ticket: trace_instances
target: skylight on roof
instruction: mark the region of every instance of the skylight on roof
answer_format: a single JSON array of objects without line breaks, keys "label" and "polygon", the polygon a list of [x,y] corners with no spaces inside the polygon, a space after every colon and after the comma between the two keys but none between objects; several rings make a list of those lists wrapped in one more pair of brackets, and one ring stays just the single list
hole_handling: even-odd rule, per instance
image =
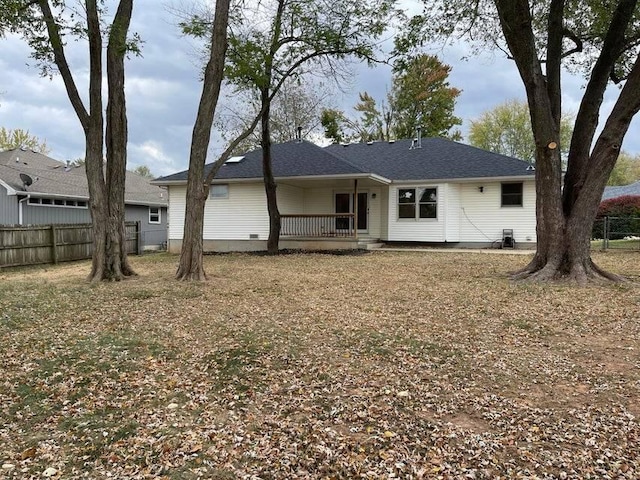
[{"label": "skylight on roof", "polygon": [[238,163],[242,161],[245,157],[243,156],[231,156],[225,163],[225,164],[236,163]]}]

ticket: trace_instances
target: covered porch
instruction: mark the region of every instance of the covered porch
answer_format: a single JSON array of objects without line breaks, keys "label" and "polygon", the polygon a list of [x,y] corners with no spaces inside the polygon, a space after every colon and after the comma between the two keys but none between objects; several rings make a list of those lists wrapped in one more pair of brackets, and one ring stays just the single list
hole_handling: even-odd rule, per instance
[{"label": "covered porch", "polygon": [[386,226],[383,217],[388,204],[388,180],[369,175],[356,178],[290,179],[278,179],[278,199],[281,216],[281,240],[287,243],[291,241],[323,241],[335,244],[349,242],[364,242],[380,239]]}]

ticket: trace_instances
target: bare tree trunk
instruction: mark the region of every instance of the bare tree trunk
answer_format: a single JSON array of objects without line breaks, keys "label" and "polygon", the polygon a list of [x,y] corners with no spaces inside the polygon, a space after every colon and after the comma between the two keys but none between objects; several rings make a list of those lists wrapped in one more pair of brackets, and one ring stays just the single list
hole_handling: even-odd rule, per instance
[{"label": "bare tree trunk", "polygon": [[211,129],[223,78],[227,46],[227,29],[230,0],[217,0],[212,32],[210,55],[205,71],[201,98],[192,136],[186,196],[186,207],[183,240],[179,265],[175,277],[180,280],[205,280],[206,276],[203,265],[203,237],[204,209],[209,187],[204,170],[211,133]]},{"label": "bare tree trunk", "polygon": [[181,254],[176,276],[177,280],[206,280],[206,275],[203,263],[203,237],[204,211],[208,192],[204,191],[202,184],[198,182],[196,176],[189,175],[187,190],[188,203],[186,207],[184,232],[181,249]]},{"label": "bare tree trunk", "polygon": [[270,107],[270,97],[268,89],[262,89],[261,94],[262,111],[261,126],[261,139],[263,166],[263,175],[269,218],[269,235],[267,245],[268,254],[275,255],[279,253],[279,240],[281,228],[281,219],[277,204],[277,186],[272,169],[270,129],[269,123]]},{"label": "bare tree trunk", "polygon": [[106,181],[108,205],[108,214],[106,229],[105,267],[101,278],[95,278],[95,280],[119,280],[135,274],[128,261],[126,249],[125,218],[125,189],[127,146],[127,127],[126,104],[124,86],[124,58],[126,51],[126,41],[132,13],[133,0],[121,0],[110,32],[107,53],[107,63],[108,101],[106,113],[106,152],[107,156],[106,173]]},{"label": "bare tree trunk", "polygon": [[90,281],[117,280],[133,273],[128,263],[125,250],[124,207],[124,187],[126,168],[127,125],[124,86],[124,57],[126,53],[126,39],[131,19],[133,0],[121,0],[110,31],[107,53],[107,67],[109,91],[107,129],[107,150],[108,162],[106,183],[103,167],[104,122],[102,108],[102,39],[100,19],[96,0],[85,0],[87,23],[87,38],[89,46],[89,110],[86,109],[80,96],[65,55],[63,39],[48,0],[36,0],[44,19],[55,63],[63,80],[67,94],[85,133],[85,163],[89,194],[90,210],[93,228],[93,244],[92,267],[89,277]]}]

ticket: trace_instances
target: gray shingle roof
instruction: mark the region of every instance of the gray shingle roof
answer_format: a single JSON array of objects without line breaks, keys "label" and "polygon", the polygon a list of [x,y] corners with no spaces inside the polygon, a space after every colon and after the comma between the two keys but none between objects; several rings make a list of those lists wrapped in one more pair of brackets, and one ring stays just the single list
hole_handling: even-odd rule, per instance
[{"label": "gray shingle roof", "polygon": [[[324,175],[357,174],[367,173],[330,153],[330,152],[307,141],[300,142],[292,141],[272,145],[272,166],[275,177],[316,176]],[[263,177],[262,162],[262,149],[257,149],[246,154],[244,159],[237,163],[227,163],[217,172],[216,179],[254,179]],[[166,181],[186,181],[188,171],[186,170],[175,174],[163,177],[154,181],[160,183]],[[207,167],[206,172],[210,171]]]},{"label": "gray shingle roof", "polygon": [[624,186],[615,186],[605,187],[604,193],[602,199],[605,200],[622,196],[631,195],[636,196],[640,196],[640,181]]},{"label": "gray shingle roof", "polygon": [[[272,150],[274,177],[318,176],[323,175],[375,174],[394,181],[413,180],[481,178],[492,177],[522,177],[533,176],[534,172],[527,169],[527,162],[444,139],[434,138],[422,139],[422,148],[410,149],[411,140],[402,140],[394,142],[376,142],[369,144],[332,145],[323,149],[307,141],[301,142],[294,141],[273,145]],[[217,180],[262,178],[262,150],[258,149],[248,153],[241,162],[224,165],[216,176]],[[178,182],[187,181],[187,170],[175,174],[157,179],[153,183]]]},{"label": "gray shingle roof", "polygon": [[413,140],[401,140],[393,142],[375,142],[371,144],[330,145],[327,150],[349,161],[355,165],[374,172],[386,178],[397,181],[477,178],[496,177],[533,176],[535,171],[527,170],[528,163],[521,160],[487,151],[441,138],[424,138],[421,148],[410,148]]},{"label": "gray shingle roof", "polygon": [[[39,153],[29,150],[15,149],[7,151],[0,152],[0,179],[9,186],[19,192],[23,191],[38,196],[54,195],[64,197],[88,199],[88,186],[84,167],[77,167],[65,168],[66,164]],[[131,204],[167,206],[167,196],[163,189],[149,183],[149,180],[132,172],[127,172],[125,187],[125,202]],[[25,188],[20,177],[21,172],[32,177],[33,183]]]}]

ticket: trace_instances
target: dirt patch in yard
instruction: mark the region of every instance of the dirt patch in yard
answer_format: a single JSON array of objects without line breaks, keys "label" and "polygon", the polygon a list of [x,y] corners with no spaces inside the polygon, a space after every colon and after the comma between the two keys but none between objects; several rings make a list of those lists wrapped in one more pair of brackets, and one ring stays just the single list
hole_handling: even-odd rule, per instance
[{"label": "dirt patch in yard", "polygon": [[[206,256],[209,282],[181,284],[173,279],[178,257],[161,254],[131,258],[138,276],[123,282],[90,286],[84,281],[90,267],[87,262],[0,272],[0,450],[3,477],[39,478],[46,472],[54,478],[311,478],[639,478],[640,425],[640,291],[635,283],[581,288],[512,284],[505,274],[525,263],[524,257],[470,253],[384,252],[340,256],[291,252],[277,257],[237,254]],[[637,253],[596,253],[595,262],[618,273],[637,276]]]}]

